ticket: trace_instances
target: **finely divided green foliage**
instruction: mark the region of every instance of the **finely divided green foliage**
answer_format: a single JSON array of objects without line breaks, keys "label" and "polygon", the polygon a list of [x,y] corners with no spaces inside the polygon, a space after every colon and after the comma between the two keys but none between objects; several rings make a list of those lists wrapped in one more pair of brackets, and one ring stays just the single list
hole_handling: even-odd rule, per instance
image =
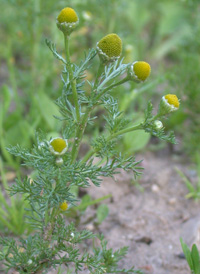
[{"label": "finely divided green foliage", "polygon": [[[118,262],[127,252],[127,247],[122,248],[115,252],[111,249],[107,249],[107,241],[104,240],[103,236],[94,235],[93,233],[86,230],[79,232],[75,229],[73,223],[65,227],[64,219],[59,216],[54,227],[54,234],[58,235],[53,246],[48,244],[50,235],[46,233],[42,239],[38,233],[33,236],[29,236],[26,240],[21,239],[17,245],[14,240],[5,237],[0,239],[0,244],[4,246],[4,251],[0,253],[0,260],[7,259],[7,269],[15,268],[21,273],[48,273],[49,266],[55,268],[59,265],[63,264],[67,267],[73,261],[75,265],[75,273],[80,273],[87,267],[91,273],[95,274],[112,273],[143,273],[133,267],[129,269],[121,269],[117,268]],[[84,240],[92,239],[96,237],[100,239],[100,247],[93,247],[93,251],[91,248],[91,254],[87,251],[81,255],[78,248],[76,246]],[[61,253],[66,254],[61,256]],[[54,235],[52,240],[55,239]]]},{"label": "finely divided green foliage", "polygon": [[[112,177],[122,169],[132,172],[135,177],[141,173],[140,161],[136,161],[135,157],[123,155],[117,150],[116,145],[123,134],[139,130],[144,130],[163,139],[173,142],[174,140],[172,135],[166,137],[164,130],[155,129],[154,124],[155,120],[164,116],[158,113],[155,117],[152,113],[152,106],[150,102],[147,108],[144,121],[135,125],[132,120],[127,120],[123,112],[118,111],[118,102],[111,94],[112,89],[132,79],[129,73],[131,64],[123,64],[123,59],[107,64],[99,60],[99,68],[93,80],[86,80],[85,71],[91,67],[97,54],[96,49],[91,49],[82,61],[77,65],[71,62],[69,50],[69,36],[64,36],[66,60],[57,52],[54,44],[47,40],[45,41],[53,54],[64,66],[62,74],[63,90],[56,102],[59,112],[55,113],[55,120],[57,124],[62,125],[62,137],[68,140],[69,146],[64,155],[58,155],[51,152],[49,140],[44,133],[36,133],[35,144],[32,149],[26,149],[18,145],[14,147],[9,147],[8,151],[13,155],[22,159],[25,166],[34,170],[37,174],[32,178],[18,179],[10,188],[10,194],[14,195],[18,193],[23,194],[30,205],[28,218],[35,230],[34,234],[25,238],[21,238],[17,244],[13,239],[5,238],[0,239],[2,247],[1,258],[4,262],[6,271],[13,268],[21,273],[47,273],[48,269],[64,264],[68,268],[74,267],[75,274],[87,268],[91,273],[142,273],[133,267],[129,269],[118,269],[118,261],[126,254],[127,248],[123,248],[113,253],[112,249],[107,249],[107,244],[103,238],[88,231],[78,231],[72,223],[66,226],[60,206],[66,200],[70,208],[76,207],[77,199],[72,188],[77,187],[88,188],[92,182],[97,188],[101,185],[103,177]],[[89,151],[80,159],[80,150],[83,137],[88,124],[95,126],[95,110],[100,106],[105,110],[104,118],[106,125],[106,131],[92,140]],[[85,249],[81,256],[79,244],[85,240],[96,237],[100,239],[101,247],[93,247],[93,253]],[[97,212],[97,217],[99,224],[109,212],[103,205]],[[46,121],[51,111],[44,112]],[[39,98],[45,98],[45,94],[39,94]],[[99,157],[99,162],[94,161],[95,157]],[[20,251],[22,247],[24,252]]]},{"label": "finely divided green foliage", "polygon": [[172,143],[172,144],[176,144],[175,136],[173,132],[171,131],[167,136],[164,130],[164,128],[162,128],[158,130],[156,130],[154,124],[152,123],[152,119],[155,120],[154,116],[152,115],[153,107],[153,106],[150,101],[148,104],[148,106],[145,112],[145,120],[143,124],[143,129],[147,132],[154,136],[155,136],[162,140],[165,140]]},{"label": "finely divided green foliage", "polygon": [[[95,237],[92,232],[86,231],[78,232],[72,223],[66,227],[64,220],[61,216],[59,206],[63,201],[67,201],[71,207],[75,206],[77,200],[75,195],[71,193],[71,188],[75,186],[80,187],[87,187],[92,183],[99,187],[103,177],[113,177],[121,167],[125,170],[132,170],[135,176],[140,173],[139,161],[135,161],[134,157],[124,157],[110,146],[111,140],[116,141],[118,132],[126,126],[125,122],[116,124],[115,129],[110,131],[110,135],[103,137],[99,136],[92,146],[92,153],[90,157],[81,160],[77,159],[78,153],[85,128],[89,122],[91,124],[96,117],[92,117],[92,112],[94,108],[105,103],[109,112],[115,114],[111,109],[115,109],[116,101],[110,95],[110,104],[107,103],[108,98],[107,94],[116,82],[116,78],[124,74],[128,65],[123,64],[121,61],[107,66],[101,75],[97,76],[96,82],[87,82],[91,88],[91,93],[88,97],[84,90],[85,80],[85,71],[90,65],[91,60],[96,56],[96,51],[92,49],[79,66],[70,63],[69,59],[65,60],[57,53],[53,44],[46,42],[56,57],[65,64],[62,78],[63,84],[63,90],[61,95],[56,102],[60,110],[60,116],[56,117],[58,122],[60,121],[64,123],[63,132],[63,138],[74,138],[74,141],[69,141],[69,150],[62,156],[64,164],[58,167],[56,163],[56,156],[50,152],[48,140],[45,139],[45,134],[37,134],[35,146],[30,150],[17,146],[8,148],[8,151],[15,156],[22,158],[24,165],[37,171],[37,175],[33,179],[29,178],[22,180],[16,180],[15,184],[10,187],[10,194],[14,195],[18,193],[25,195],[26,199],[29,203],[31,208],[28,218],[30,222],[35,230],[35,234],[25,239],[21,238],[18,245],[13,239],[5,238],[1,238],[1,243],[4,247],[4,251],[1,254],[1,259],[5,261],[5,271],[11,269],[15,269],[21,273],[27,272],[32,273],[46,273],[50,267],[56,267],[63,264],[70,267],[71,263],[74,263],[75,274],[79,271],[84,271],[85,266],[92,273],[142,273],[133,268],[129,269],[118,269],[117,262],[125,255],[127,248],[121,249],[113,254],[114,259],[110,260],[112,251],[106,249],[106,244],[101,238],[101,243],[103,250],[103,254],[100,247],[94,248],[94,254],[85,251],[83,255],[79,255],[79,249],[76,245],[87,239]],[[100,223],[107,214],[105,209],[97,211],[97,218]],[[103,164],[93,164],[93,159],[95,154],[106,160]],[[60,256],[63,251],[66,255]]]}]

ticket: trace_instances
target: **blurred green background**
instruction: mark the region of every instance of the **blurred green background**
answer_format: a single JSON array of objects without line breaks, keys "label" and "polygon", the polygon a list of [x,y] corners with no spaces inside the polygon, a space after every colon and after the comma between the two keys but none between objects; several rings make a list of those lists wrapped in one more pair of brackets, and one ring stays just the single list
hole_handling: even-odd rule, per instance
[{"label": "blurred green background", "polygon": [[[26,147],[32,146],[35,130],[41,129],[53,136],[59,132],[61,126],[52,116],[58,114],[57,106],[52,102],[60,95],[62,88],[62,82],[60,76],[62,69],[62,64],[55,60],[45,43],[45,38],[51,39],[57,46],[57,50],[64,54],[64,50],[62,33],[56,27],[56,18],[62,8],[68,6],[73,7],[79,15],[80,23],[76,31],[72,34],[71,43],[71,52],[72,60],[76,62],[83,58],[83,52],[89,48],[95,47],[96,43],[105,35],[112,32],[117,33],[122,38],[124,62],[132,62],[138,60],[148,61],[152,67],[152,73],[150,79],[144,84],[132,84],[121,87],[114,91],[115,96],[119,99],[120,109],[126,112],[135,121],[141,120],[148,100],[153,99],[156,104],[160,97],[167,93],[175,93],[181,100],[181,109],[164,123],[166,128],[176,128],[176,133],[181,139],[181,146],[191,155],[194,150],[199,149],[199,142],[200,132],[198,120],[200,112],[199,101],[199,78],[200,72],[199,68],[200,30],[200,6],[199,1],[167,0],[160,1],[154,0],[127,0],[123,1],[115,0],[56,1],[50,0],[2,0],[0,5],[3,12],[0,21],[1,30],[0,37],[0,59],[1,63],[0,72],[0,142],[1,156],[8,165],[17,168],[19,162],[6,152],[5,146],[20,144]],[[132,153],[143,148],[149,141],[149,135],[139,132],[125,136],[123,145],[126,150]],[[94,76],[90,70],[86,76],[90,79]]]},{"label": "blurred green background", "polygon": [[[64,54],[63,34],[56,28],[56,19],[61,9],[68,6],[75,9],[80,19],[80,23],[76,31],[72,34],[70,49],[72,61],[79,63],[84,56],[84,51],[96,46],[97,42],[106,34],[114,32],[120,36],[123,42],[123,50],[124,62],[132,62],[138,60],[150,62],[153,71],[148,81],[143,84],[130,83],[114,90],[113,94],[119,101],[120,110],[125,112],[136,123],[144,117],[144,109],[150,99],[156,108],[161,97],[168,93],[175,93],[181,100],[181,108],[163,123],[166,129],[174,129],[180,145],[181,153],[195,161],[195,155],[200,149],[200,129],[199,125],[200,111],[200,2],[196,0],[122,0],[76,0],[70,1],[56,0],[1,0],[0,7],[3,12],[0,19],[0,63],[0,149],[1,177],[6,185],[5,167],[17,170],[19,176],[20,160],[13,157],[6,150],[6,146],[19,144],[23,147],[32,147],[36,130],[47,132],[49,137],[58,135],[60,131],[60,124],[53,116],[59,113],[54,101],[62,93],[62,82],[60,77],[63,67],[52,55],[45,43],[46,37],[55,43],[58,52]],[[138,132],[125,135],[120,148],[130,154],[143,149],[151,142],[150,137],[147,133]],[[98,61],[97,59],[91,70],[86,73],[89,80],[93,78]],[[89,127],[87,131],[87,135],[94,135],[103,128],[100,124],[104,122],[99,118],[99,128],[95,132]]]}]

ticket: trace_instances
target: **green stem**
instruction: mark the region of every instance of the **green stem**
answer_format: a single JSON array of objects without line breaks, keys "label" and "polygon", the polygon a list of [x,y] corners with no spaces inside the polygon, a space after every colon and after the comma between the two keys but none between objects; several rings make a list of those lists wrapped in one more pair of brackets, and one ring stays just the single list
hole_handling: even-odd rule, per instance
[{"label": "green stem", "polygon": [[99,66],[96,77],[94,84],[94,86],[93,90],[95,90],[97,86],[99,78],[103,71],[105,66],[101,60]]},{"label": "green stem", "polygon": [[[127,128],[119,131],[114,134],[110,135],[106,140],[106,141],[110,141],[115,138],[119,136],[119,135],[123,135],[123,134],[137,130],[139,130],[143,128],[143,123],[141,123],[132,127]],[[90,150],[85,156],[82,160],[81,162],[84,163],[88,161],[91,157],[92,156],[97,152],[99,151],[97,150]]]},{"label": "green stem", "polygon": [[[72,153],[71,154],[72,156],[71,163],[74,163],[78,154],[79,149],[80,145],[87,122],[91,111],[92,111],[93,107],[89,107],[89,105],[80,123],[79,124],[78,129],[77,127],[76,135],[72,149]],[[93,89],[93,92],[96,88],[98,83],[98,80],[100,76],[101,75],[104,68],[104,64],[101,62],[100,62],[96,77]]]},{"label": "green stem", "polygon": [[128,81],[129,79],[130,78],[126,77],[120,81],[109,86],[101,91],[96,98],[97,98],[98,101],[99,99],[99,98],[109,90],[110,90],[115,87],[120,85]]},{"label": "green stem", "polygon": [[54,228],[56,220],[56,216],[58,215],[59,211],[59,210],[57,207],[56,209],[54,208],[50,214],[49,210],[48,205],[45,211],[45,225],[43,229],[45,230],[45,233],[43,235],[45,242],[46,240],[46,245],[48,246],[52,238],[52,235]]},{"label": "green stem", "polygon": [[[85,113],[77,129],[76,134],[76,135],[72,149],[72,153],[71,154],[72,156],[71,163],[74,163],[78,154],[79,149],[80,145],[83,135],[88,119],[91,112],[95,105],[94,105],[91,107],[88,106],[88,108]],[[98,101],[103,94],[105,94],[105,92],[113,88],[114,87],[122,84],[129,80],[128,77],[125,77],[125,78],[118,82],[114,84],[113,84],[106,88],[101,91],[95,98],[96,102],[98,102]],[[93,90],[94,91],[95,91],[98,83],[98,79],[101,74],[104,67],[104,64],[101,62],[99,66],[99,67],[94,85]]]},{"label": "green stem", "polygon": [[119,136],[132,131],[139,130],[143,128],[143,123],[141,123],[139,124],[129,128],[124,129],[119,131],[114,134],[110,135],[107,139],[107,141],[109,141]]},{"label": "green stem", "polygon": [[71,158],[71,163],[74,163],[78,154],[79,149],[80,145],[83,135],[85,129],[90,113],[92,109],[92,107],[88,107],[88,108],[83,117],[82,120],[79,125],[76,132],[76,135],[72,149]]},{"label": "green stem", "polygon": [[[119,131],[114,134],[110,135],[106,140],[106,141],[110,141],[115,138],[126,133],[131,132],[136,130],[140,130],[143,129],[144,123],[146,122],[143,122],[139,124],[132,127],[127,128]],[[98,153],[98,150],[91,150],[93,149],[89,150],[87,154],[84,157],[81,162],[84,163],[88,161],[97,151]],[[163,115],[158,114],[154,116],[151,120],[151,122],[155,121],[158,118],[162,116]]]},{"label": "green stem", "polygon": [[76,113],[76,117],[78,124],[80,121],[80,115],[78,101],[78,96],[76,88],[76,79],[74,79],[73,74],[72,65],[70,60],[69,45],[69,36],[68,36],[64,34],[65,44],[66,55],[67,65],[67,69],[69,73],[69,78],[72,90],[73,97]]},{"label": "green stem", "polygon": [[158,113],[159,114],[157,114],[149,121],[152,122],[159,118],[163,116],[164,115],[162,115]]},{"label": "green stem", "polygon": [[91,150],[88,151],[88,152],[81,161],[83,163],[87,162],[91,157],[92,155],[96,153],[96,151],[95,151],[91,149]]}]

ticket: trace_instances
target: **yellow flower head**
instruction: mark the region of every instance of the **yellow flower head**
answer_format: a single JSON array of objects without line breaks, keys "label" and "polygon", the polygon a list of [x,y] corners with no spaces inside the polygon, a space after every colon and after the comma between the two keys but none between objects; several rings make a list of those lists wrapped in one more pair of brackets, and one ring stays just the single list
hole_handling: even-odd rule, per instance
[{"label": "yellow flower head", "polygon": [[178,99],[176,95],[172,94],[167,94],[167,95],[163,97],[167,100],[168,104],[172,105],[173,106],[178,109],[179,108],[179,104],[180,104]]},{"label": "yellow flower head", "polygon": [[137,61],[133,63],[131,67],[131,74],[133,75],[131,75],[134,79],[135,80],[139,82],[144,82],[149,76],[151,71],[151,67],[150,66],[147,62],[141,61]]},{"label": "yellow flower head", "polygon": [[68,144],[67,140],[59,137],[55,138],[53,138],[49,143],[50,151],[55,155],[62,155],[66,152],[68,148]]},{"label": "yellow flower head", "polygon": [[73,23],[78,21],[78,17],[75,11],[74,10],[74,9],[67,7],[63,9],[62,9],[60,13],[57,18],[57,21],[60,23],[65,23],[63,22],[69,23]]},{"label": "yellow flower head", "polygon": [[159,112],[158,112],[160,115],[164,115],[174,111],[178,110],[179,106],[180,105],[179,100],[176,95],[172,94],[168,94],[164,96],[163,96],[160,102],[159,108]]},{"label": "yellow flower head", "polygon": [[66,201],[62,203],[59,207],[62,211],[66,211],[68,209],[68,205]]},{"label": "yellow flower head", "polygon": [[120,56],[122,52],[122,42],[120,38],[117,34],[111,33],[113,34],[109,34],[101,39],[97,44],[97,48],[99,56],[105,61],[113,61],[117,60]]},{"label": "yellow flower head", "polygon": [[56,20],[58,28],[64,33],[64,34],[69,35],[78,24],[79,23],[79,19],[76,13],[72,8],[67,7],[63,9],[62,9]]}]

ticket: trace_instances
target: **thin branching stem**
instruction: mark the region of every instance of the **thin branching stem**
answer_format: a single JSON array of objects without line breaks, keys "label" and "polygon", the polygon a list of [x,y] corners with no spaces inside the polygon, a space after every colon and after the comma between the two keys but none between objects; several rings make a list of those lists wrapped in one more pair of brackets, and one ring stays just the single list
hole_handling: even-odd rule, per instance
[{"label": "thin branching stem", "polygon": [[71,163],[74,163],[78,154],[79,149],[83,135],[85,129],[90,113],[92,109],[92,107],[88,107],[87,111],[85,113],[82,118],[80,123],[77,129],[76,135],[72,149],[72,151],[71,155],[72,155],[71,159]]},{"label": "thin branching stem", "polygon": [[105,66],[102,62],[103,61],[100,61],[99,66],[96,77],[94,84],[94,86],[93,90],[95,90],[98,84],[99,78],[101,75],[103,71]]},{"label": "thin branching stem", "polygon": [[[93,106],[88,107],[85,113],[82,118],[78,128],[74,143],[72,150],[72,158],[71,163],[74,163],[78,154],[78,153],[80,146],[80,145],[84,132],[86,126],[91,112],[96,105],[95,103]],[[104,89],[98,94],[97,95],[95,99],[96,101],[97,104],[99,100],[107,91],[108,91],[115,87],[116,86],[120,85],[128,81],[128,79],[126,76],[125,78],[118,82],[113,84],[108,87]],[[96,90],[98,82],[98,80],[103,71],[104,65],[102,62],[100,62],[94,85],[93,88],[93,92]],[[103,82],[105,82],[104,84],[107,82],[105,81]]]},{"label": "thin branching stem", "polygon": [[120,81],[109,86],[101,91],[97,96],[97,100],[99,100],[101,97],[102,96],[108,91],[113,89],[113,88],[118,86],[121,85],[129,80],[129,79],[130,78],[126,77]]},{"label": "thin branching stem", "polygon": [[78,96],[76,86],[76,79],[74,79],[73,74],[72,65],[70,60],[69,45],[69,36],[65,35],[64,36],[65,42],[65,46],[66,56],[67,64],[66,66],[69,73],[69,78],[72,90],[74,103],[76,112],[76,117],[78,124],[80,121],[80,114],[78,100]]},{"label": "thin branching stem", "polygon": [[[114,134],[111,134],[111,135],[107,137],[106,141],[108,141],[108,142],[119,136],[124,134],[130,132],[137,130],[139,130],[143,128],[143,123],[141,123],[132,127],[127,128],[119,131]],[[85,156],[82,160],[81,162],[84,163],[88,161],[94,154],[98,152],[98,150],[95,150],[91,149]]]},{"label": "thin branching stem", "polygon": [[[92,105],[90,108],[88,105],[88,107],[80,122],[79,126],[77,130],[75,140],[72,149],[72,156],[71,163],[74,163],[77,157],[81,142],[84,132],[86,126],[88,121],[88,119],[93,108]],[[96,77],[95,82],[93,88],[93,93],[96,88],[98,83],[99,78],[102,73],[104,66],[105,65],[101,62],[100,62]]]}]

